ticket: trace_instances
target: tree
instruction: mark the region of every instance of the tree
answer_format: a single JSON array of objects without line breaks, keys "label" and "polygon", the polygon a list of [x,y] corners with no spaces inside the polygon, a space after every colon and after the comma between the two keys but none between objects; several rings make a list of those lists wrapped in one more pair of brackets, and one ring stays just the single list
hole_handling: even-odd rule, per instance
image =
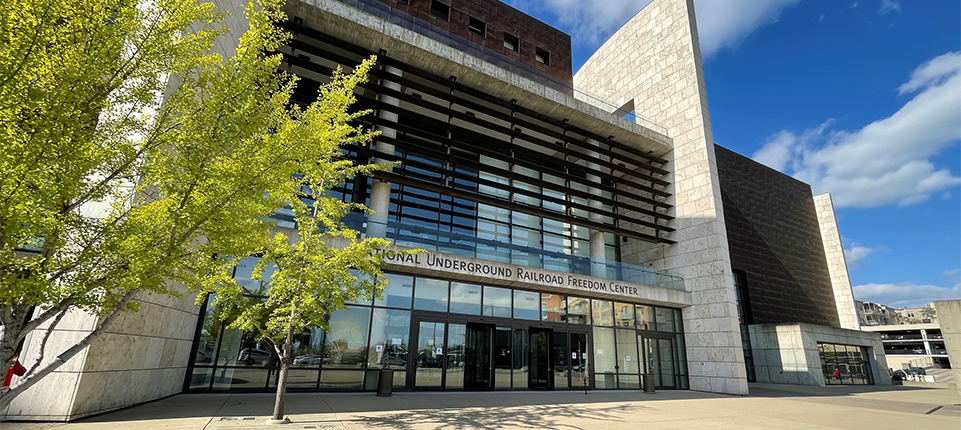
[{"label": "tree", "polygon": [[[367,143],[374,135],[350,124],[360,114],[348,112],[354,86],[363,81],[372,62],[361,63],[351,74],[338,75],[309,107],[299,108],[290,103],[296,78],[277,71],[282,59],[275,53],[289,37],[275,23],[283,19],[282,0],[252,0],[245,5],[249,27],[239,39],[230,37],[212,3],[194,0],[157,0],[131,3],[112,0],[9,0],[0,3],[0,322],[0,371],[10,369],[27,334],[43,327],[43,345],[65,313],[72,310],[91,312],[99,317],[95,331],[52,359],[38,358],[19,385],[0,394],[0,408],[90,344],[122,311],[137,310],[140,294],[182,295],[185,285],[195,292],[229,280],[236,256],[250,255],[272,244],[270,215],[290,201],[303,182],[298,173],[314,171],[317,160],[331,160],[331,148],[346,142]],[[213,44],[220,36],[237,43],[234,52],[217,53]],[[348,168],[334,161],[332,171]]]},{"label": "tree", "polygon": [[[350,211],[368,211],[363,205],[344,202],[326,195],[326,190],[342,183],[359,173],[368,174],[387,165],[354,166],[347,162],[319,162],[303,175],[304,182],[312,192],[310,196],[314,203],[308,204],[299,199],[291,200],[296,223],[296,233],[289,235],[279,231],[264,248],[252,275],[253,279],[261,279],[266,299],[261,299],[259,294],[250,295],[235,283],[218,283],[205,291],[214,295],[213,305],[221,309],[222,319],[233,318],[228,327],[247,331],[273,346],[280,365],[274,410],[271,419],[277,422],[289,422],[284,415],[286,387],[289,369],[295,357],[294,342],[296,336],[313,327],[328,329],[327,322],[331,312],[345,308],[345,303],[354,302],[359,296],[369,301],[375,296],[380,297],[387,280],[380,267],[384,257],[420,252],[420,250],[390,251],[391,242],[382,238],[359,238],[359,233],[342,223],[341,219]],[[262,279],[268,265],[274,267],[268,279]],[[338,146],[331,145],[331,156],[339,152]],[[198,305],[205,299],[198,295]]]}]

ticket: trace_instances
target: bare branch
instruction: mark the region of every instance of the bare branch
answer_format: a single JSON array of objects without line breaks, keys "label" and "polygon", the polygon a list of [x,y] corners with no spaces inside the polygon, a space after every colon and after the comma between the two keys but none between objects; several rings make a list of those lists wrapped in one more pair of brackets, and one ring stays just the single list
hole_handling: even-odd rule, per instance
[{"label": "bare branch", "polygon": [[67,312],[67,309],[58,314],[47,329],[41,342],[38,351],[38,355],[34,363],[26,373],[21,377],[25,378],[30,376],[39,366],[43,360],[47,342],[50,336]]}]

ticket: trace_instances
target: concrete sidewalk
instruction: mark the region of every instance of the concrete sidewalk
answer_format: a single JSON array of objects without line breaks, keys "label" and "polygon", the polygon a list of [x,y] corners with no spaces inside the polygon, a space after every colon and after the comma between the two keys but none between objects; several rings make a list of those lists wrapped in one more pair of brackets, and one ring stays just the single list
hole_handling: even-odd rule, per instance
[{"label": "concrete sidewalk", "polygon": [[185,394],[70,423],[0,423],[2,430],[62,429],[66,430],[111,429],[203,429],[207,430],[278,429],[599,429],[607,430],[647,428],[666,429],[821,429],[828,428],[861,429],[915,428],[956,430],[961,428],[961,400],[954,390],[913,387],[852,387],[848,386],[816,387],[765,384],[751,384],[751,397],[737,397],[686,391],[663,391],[653,394],[631,391],[554,392],[398,393],[389,398],[379,398],[370,393],[293,393],[288,395],[287,412],[294,423],[286,426],[267,426],[263,424],[272,409],[273,396],[269,394]]}]

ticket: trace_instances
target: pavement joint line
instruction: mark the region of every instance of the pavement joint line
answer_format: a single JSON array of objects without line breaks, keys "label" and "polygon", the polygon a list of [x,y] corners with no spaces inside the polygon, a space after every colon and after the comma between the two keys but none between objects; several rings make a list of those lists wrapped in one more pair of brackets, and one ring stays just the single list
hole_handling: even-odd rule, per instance
[{"label": "pavement joint line", "polygon": [[933,414],[934,413],[943,408],[943,405],[940,405],[924,413],[927,415]]}]

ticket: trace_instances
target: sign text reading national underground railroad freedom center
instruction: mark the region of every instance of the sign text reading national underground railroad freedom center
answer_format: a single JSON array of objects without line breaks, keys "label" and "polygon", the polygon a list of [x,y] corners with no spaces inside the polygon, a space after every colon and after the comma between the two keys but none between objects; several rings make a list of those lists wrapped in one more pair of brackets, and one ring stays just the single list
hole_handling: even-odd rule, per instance
[{"label": "sign text reading national underground railroad freedom center", "polygon": [[420,268],[445,271],[494,278],[583,290],[632,296],[638,296],[638,288],[613,281],[600,280],[575,274],[551,273],[527,267],[490,262],[481,262],[448,257],[431,253],[385,257],[385,261],[389,263]]}]

